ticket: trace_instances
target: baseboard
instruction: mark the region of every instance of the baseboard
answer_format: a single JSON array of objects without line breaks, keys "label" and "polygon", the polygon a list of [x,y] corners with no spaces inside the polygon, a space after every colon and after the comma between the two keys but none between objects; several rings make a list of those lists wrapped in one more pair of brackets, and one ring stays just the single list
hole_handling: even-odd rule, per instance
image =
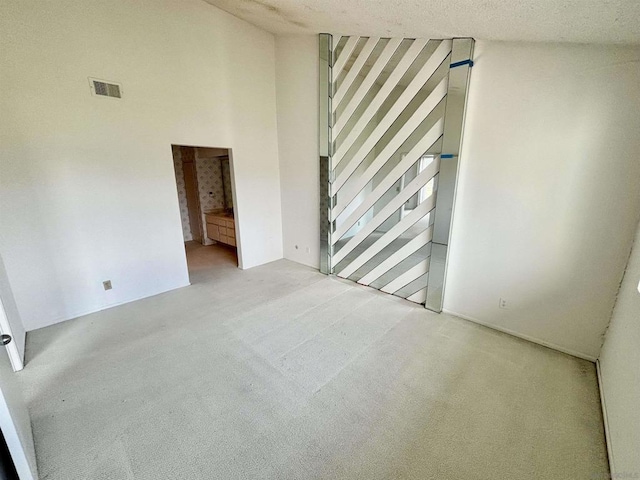
[{"label": "baseboard", "polygon": [[566,354],[595,363],[597,358],[593,356],[569,349],[563,347],[541,339],[516,332],[512,330],[473,318],[456,312],[443,309],[443,312],[484,326],[518,338],[523,339]]},{"label": "baseboard", "polygon": [[316,260],[311,260],[303,259],[305,260],[294,258],[292,257],[294,256],[287,256],[286,254],[281,258],[301,265],[303,265],[309,267],[316,270],[319,270],[320,266],[319,267],[319,262]]},{"label": "baseboard", "polygon": [[172,291],[177,289],[186,287],[192,285],[189,281],[188,283],[156,292],[148,295],[144,295],[130,299],[102,306],[98,308],[73,313],[69,315],[55,319],[46,325],[41,326],[27,330],[25,331],[27,333],[54,325],[60,323],[109,309],[115,307],[141,300]]},{"label": "baseboard", "polygon": [[605,436],[605,440],[607,448],[607,453],[611,478],[614,478],[615,469],[611,439],[609,427],[608,416],[606,405],[605,394],[600,363],[599,358],[596,362],[596,367],[598,383],[599,388],[604,427]]}]

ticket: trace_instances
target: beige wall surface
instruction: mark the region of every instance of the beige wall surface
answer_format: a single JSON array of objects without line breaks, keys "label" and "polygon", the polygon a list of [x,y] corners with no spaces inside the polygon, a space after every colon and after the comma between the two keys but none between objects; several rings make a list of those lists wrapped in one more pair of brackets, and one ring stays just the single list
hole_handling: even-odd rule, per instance
[{"label": "beige wall surface", "polygon": [[[445,310],[589,359],[597,358],[630,248],[640,212],[640,115],[640,48],[575,45],[477,42],[472,72],[453,225],[444,306]],[[507,309],[499,308],[500,297],[507,301]]]}]

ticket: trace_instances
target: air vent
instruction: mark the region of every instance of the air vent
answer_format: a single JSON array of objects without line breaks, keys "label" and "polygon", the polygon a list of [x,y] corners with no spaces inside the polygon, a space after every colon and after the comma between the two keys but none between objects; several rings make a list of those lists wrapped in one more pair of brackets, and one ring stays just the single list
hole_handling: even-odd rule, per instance
[{"label": "air vent", "polygon": [[121,85],[116,83],[106,81],[93,78],[89,78],[90,85],[91,89],[93,95],[117,98],[121,98]]}]

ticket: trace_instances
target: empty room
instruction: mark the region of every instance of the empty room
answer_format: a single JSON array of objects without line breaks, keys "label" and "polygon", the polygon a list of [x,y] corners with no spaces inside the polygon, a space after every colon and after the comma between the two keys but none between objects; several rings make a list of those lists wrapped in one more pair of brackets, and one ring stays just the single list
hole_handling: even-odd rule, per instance
[{"label": "empty room", "polygon": [[423,1],[299,0],[0,0],[0,314],[0,479],[38,480],[287,479],[473,480],[500,479],[598,480],[640,479],[640,3],[630,0]]}]

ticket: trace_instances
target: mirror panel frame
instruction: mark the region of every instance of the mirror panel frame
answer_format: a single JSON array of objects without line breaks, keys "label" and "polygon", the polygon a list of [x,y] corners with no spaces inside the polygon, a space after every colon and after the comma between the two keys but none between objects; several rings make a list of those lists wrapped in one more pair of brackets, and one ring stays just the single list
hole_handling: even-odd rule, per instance
[{"label": "mirror panel frame", "polygon": [[[471,38],[454,38],[453,42],[447,92],[447,103],[445,113],[445,123],[442,144],[442,150],[439,177],[439,186],[436,196],[436,201],[433,242],[436,252],[438,245],[442,247],[435,262],[442,260],[442,265],[434,265],[434,257],[432,253],[427,288],[427,296],[424,307],[438,313],[443,310],[443,301],[446,288],[446,276],[448,265],[451,228],[455,211],[455,203],[460,165],[459,157],[463,136],[464,121],[466,112],[470,75],[473,65],[473,55],[475,41]],[[442,187],[450,184],[450,188]]]}]

